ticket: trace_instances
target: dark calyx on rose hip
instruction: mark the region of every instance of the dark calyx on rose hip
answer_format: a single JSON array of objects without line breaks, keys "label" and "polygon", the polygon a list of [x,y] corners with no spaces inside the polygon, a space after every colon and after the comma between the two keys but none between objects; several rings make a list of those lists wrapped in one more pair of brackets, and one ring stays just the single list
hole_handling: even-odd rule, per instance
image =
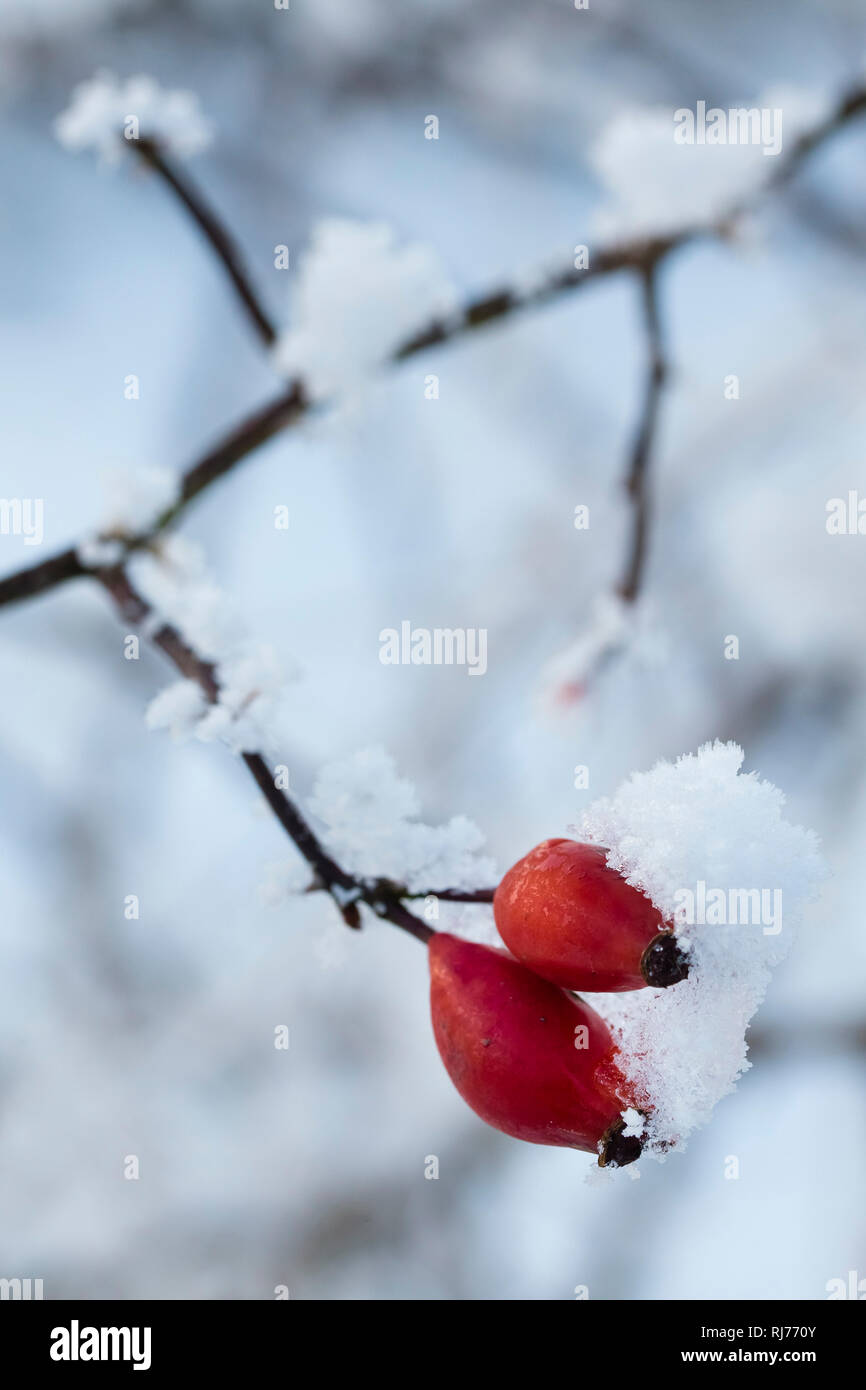
[{"label": "dark calyx on rose hip", "polygon": [[664,988],[674,985],[687,978],[689,971],[689,963],[688,958],[671,930],[665,930],[657,935],[644,950],[640,963],[641,973],[647,985]]}]

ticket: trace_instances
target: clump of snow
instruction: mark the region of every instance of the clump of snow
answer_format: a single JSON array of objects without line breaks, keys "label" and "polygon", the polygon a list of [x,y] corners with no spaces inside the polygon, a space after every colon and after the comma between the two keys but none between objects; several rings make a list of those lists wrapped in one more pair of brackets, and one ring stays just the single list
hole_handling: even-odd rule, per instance
[{"label": "clump of snow", "polygon": [[629,778],[612,798],[596,801],[582,817],[581,838],[608,848],[607,863],[651,898],[690,953],[689,978],[665,990],[645,989],[626,994],[588,996],[614,1030],[637,1105],[647,1110],[646,1148],[659,1154],[681,1146],[691,1131],[707,1122],[714,1107],[749,1066],[745,1030],[766,992],[772,967],[784,956],[807,901],[814,896],[825,872],[815,836],[783,818],[784,794],[769,782],[742,772],[743,752],[736,744],[718,742]]},{"label": "clump of snow", "polygon": [[198,723],[195,733],[200,742],[220,740],[237,753],[259,748],[262,743],[270,742],[268,731],[278,707],[285,680],[284,673],[272,648],[265,644],[253,647],[247,646],[217,664],[217,676],[220,686],[219,698]]},{"label": "clump of snow", "polygon": [[106,473],[104,481],[106,499],[98,532],[82,541],[77,548],[77,555],[82,564],[89,568],[105,568],[121,564],[127,555],[123,538],[146,534],[152,530],[158,519],[177,502],[180,480],[177,474],[160,467],[135,466],[115,468]]},{"label": "clump of snow", "polygon": [[392,758],[381,749],[368,749],[323,768],[316,783],[309,807],[325,824],[324,841],[345,868],[358,875],[386,877],[407,885],[411,892],[449,888],[468,889],[486,887],[496,881],[493,861],[480,853],[485,841],[478,827],[464,816],[457,816],[440,826],[429,826],[418,820],[419,801],[412,783],[398,776]]},{"label": "clump of snow", "polygon": [[100,529],[104,533],[138,534],[148,532],[160,516],[176,504],[179,495],[180,479],[176,472],[157,466],[116,467],[105,474],[104,482],[106,498],[102,523]]},{"label": "clump of snow", "polygon": [[828,115],[827,98],[815,92],[777,86],[764,92],[752,103],[731,103],[727,111],[738,106],[781,113],[781,153],[765,156],[761,143],[679,144],[674,139],[674,113],[672,107],[626,108],[603,130],[589,157],[610,198],[598,216],[598,233],[611,238],[664,235],[685,227],[710,225],[734,211],[737,205],[769,181],[798,138]]},{"label": "clump of snow", "polygon": [[98,536],[94,536],[84,540],[77,547],[76,554],[82,565],[93,569],[113,567],[120,564],[125,557],[125,547],[121,541],[109,539],[104,539]]},{"label": "clump of snow", "polygon": [[398,246],[388,225],[328,218],[314,229],[310,248],[303,258],[293,295],[292,327],[281,336],[274,351],[278,368],[289,376],[302,375],[308,392],[315,398],[352,391],[410,337],[434,321],[449,318],[456,306],[456,295],[433,251],[421,245]]},{"label": "clump of snow", "polygon": [[229,658],[245,639],[245,630],[231,602],[209,574],[199,549],[188,542],[178,547],[175,537],[161,542],[158,553],[142,552],[134,556],[130,563],[137,587],[155,612],[153,623],[167,622],[177,629],[199,657],[212,663]]},{"label": "clump of snow", "polygon": [[[220,740],[235,753],[266,750],[282,741],[280,718],[287,674],[270,646],[251,642],[228,597],[212,580],[198,547],[179,537],[164,537],[157,552],[139,552],[130,557],[129,566],[137,589],[153,610],[145,626],[146,635],[167,624],[174,628],[198,657],[214,665],[220,695],[215,703],[203,699],[195,709],[190,696],[189,721],[178,720],[174,726],[175,738],[194,737],[203,742]],[[149,713],[150,727],[169,727],[153,721],[154,704],[159,712],[158,696]]]},{"label": "clump of snow", "polygon": [[172,154],[185,157],[197,154],[211,143],[212,128],[202,115],[197,97],[192,92],[164,90],[150,77],[141,75],[122,81],[109,71],[101,70],[92,78],[75,86],[69,106],[55,120],[54,131],[61,144],[74,151],[94,148],[106,163],[116,164],[135,138],[151,138]]},{"label": "clump of snow", "polygon": [[145,714],[145,721],[148,728],[154,730],[168,730],[175,741],[183,741],[192,735],[206,708],[206,698],[200,686],[192,679],[183,679],[172,684],[160,692],[150,703]]}]

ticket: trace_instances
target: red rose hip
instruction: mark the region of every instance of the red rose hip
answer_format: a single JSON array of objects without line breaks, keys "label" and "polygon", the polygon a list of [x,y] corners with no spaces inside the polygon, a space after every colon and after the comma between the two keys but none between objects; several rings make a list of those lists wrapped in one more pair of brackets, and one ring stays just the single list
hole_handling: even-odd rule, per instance
[{"label": "red rose hip", "polygon": [[447,1072],[462,1097],[484,1121],[511,1136],[526,1141],[599,1153],[600,1165],[622,1166],[640,1157],[641,1140],[623,1135],[622,1111],[631,1104],[625,1079],[616,1063],[614,1041],[603,1019],[592,1008],[532,973],[505,952],[437,932],[430,941],[431,1009],[435,1040]]},{"label": "red rose hip", "polygon": [[508,871],[497,888],[493,900],[495,920],[502,939],[516,958],[547,980],[568,989],[601,992],[622,992],[650,985],[664,987],[680,982],[688,973],[687,958],[653,902],[607,865],[605,849],[562,838],[550,839],[538,845]]}]

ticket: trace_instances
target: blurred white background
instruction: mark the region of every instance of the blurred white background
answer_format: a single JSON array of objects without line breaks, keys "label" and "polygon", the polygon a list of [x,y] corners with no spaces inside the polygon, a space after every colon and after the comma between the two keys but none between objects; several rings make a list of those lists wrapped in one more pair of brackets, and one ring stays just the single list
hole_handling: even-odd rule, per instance
[{"label": "blurred white background", "polygon": [[[829,143],[736,246],[703,243],[672,258],[662,278],[662,308],[674,373],[659,441],[646,598],[667,640],[663,662],[613,664],[580,709],[552,719],[536,698],[543,665],[577,636],[620,570],[628,520],[621,480],[640,397],[643,352],[634,284],[619,276],[471,340],[411,360],[348,410],[280,437],[209,493],[184,523],[254,632],[302,670],[291,691],[293,785],[304,795],[322,761],[381,743],[418,786],[428,821],[470,815],[503,869],[629,773],[718,736],[742,743],[747,763],[788,792],[790,816],[820,833],[835,874],[758,1016],[754,1067],[684,1154],[601,1188],[585,1183],[591,1156],[521,1144],[482,1126],[450,1087],[430,1036],[424,950],[386,924],[350,934],[324,899],[262,906],[258,887],[285,844],[241,768],[217,747],[173,743],[144,729],[143,709],[170,674],[154,656],[122,660],[122,631],[101,595],[83,583],[1,614],[0,1275],[43,1277],[46,1297],[269,1298],[281,1283],[298,1299],[569,1299],[580,1284],[595,1298],[824,1297],[827,1280],[866,1270],[864,1201],[866,953],[860,898],[866,817],[863,605],[866,539],[826,535],[826,499],[866,487],[866,120]],[[327,215],[388,220],[404,238],[434,245],[466,294],[588,240],[602,197],[588,154],[603,125],[629,104],[747,103],[773,82],[838,94],[863,75],[866,15],[857,0],[642,4],[439,0],[294,0],[288,13],[235,0],[0,0],[5,168],[1,210],[3,496],[45,498],[44,549],[0,536],[4,574],[75,541],[97,522],[106,470],[126,464],[182,467],[279,386],[199,238],[158,182],[133,167],[110,173],[59,148],[50,130],[73,85],[101,66],[197,91],[218,138],[190,170],[235,231],[274,316],[288,314],[289,276],[272,267],[276,243],[302,253],[312,222]],[[380,665],[378,632],[405,619],[420,625],[488,628],[489,672]],[[590,504],[590,532],[572,527],[575,504]],[[290,1026],[290,1052],[274,1051],[273,1028]],[[576,763],[591,766],[590,789],[573,789]],[[141,400],[123,399],[126,374],[140,376]],[[426,373],[440,375],[440,400],[423,398]],[[740,636],[740,661],[722,659],[728,633]],[[426,114],[440,116],[440,140],[422,138]],[[722,381],[738,374],[742,398],[725,401]],[[140,895],[141,919],[123,919],[128,893]],[[127,1154],[139,1155],[140,1180],[123,1180]],[[291,511],[288,533],[272,526],[277,503]],[[439,1156],[439,1180],[424,1180],[425,1156]],[[725,1180],[727,1156],[739,1157],[740,1179]]]}]

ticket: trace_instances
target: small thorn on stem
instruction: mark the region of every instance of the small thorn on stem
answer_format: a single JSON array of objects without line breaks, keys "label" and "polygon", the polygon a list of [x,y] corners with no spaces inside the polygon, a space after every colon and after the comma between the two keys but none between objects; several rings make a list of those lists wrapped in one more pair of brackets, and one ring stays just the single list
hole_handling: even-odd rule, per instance
[{"label": "small thorn on stem", "polygon": [[655,936],[644,951],[640,963],[640,970],[647,985],[659,988],[665,988],[676,984],[687,978],[689,971],[689,959],[672,931],[664,931]]},{"label": "small thorn on stem", "polygon": [[640,1158],[642,1151],[642,1140],[635,1136],[625,1136],[623,1132],[627,1126],[625,1120],[621,1117],[609,1127],[602,1138],[598,1161],[599,1167],[623,1167]]}]

